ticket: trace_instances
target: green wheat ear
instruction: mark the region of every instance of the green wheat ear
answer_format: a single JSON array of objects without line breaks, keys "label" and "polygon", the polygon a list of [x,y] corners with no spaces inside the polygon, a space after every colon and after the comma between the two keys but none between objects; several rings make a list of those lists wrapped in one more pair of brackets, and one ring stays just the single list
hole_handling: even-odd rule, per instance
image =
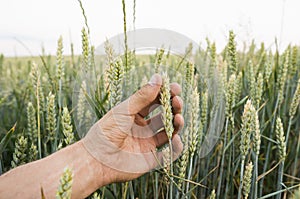
[{"label": "green wheat ear", "polygon": [[248,64],[248,74],[247,72],[248,78],[247,76],[248,80],[248,86],[250,95],[250,99],[254,100],[253,101],[253,104],[256,104],[254,103],[255,99],[256,87],[256,83],[254,71],[254,66],[251,60],[250,60]]},{"label": "green wheat ear", "polygon": [[235,123],[234,125],[233,111],[233,108],[236,102],[234,101],[236,101],[235,97],[236,97],[235,89],[232,88],[235,88],[236,82],[237,81],[236,76],[235,74],[232,74],[229,79],[227,83],[226,82],[226,87],[225,94],[226,102],[225,111],[226,117],[228,117],[231,126],[234,127]]},{"label": "green wheat ear", "polygon": [[76,114],[78,122],[79,122],[79,126],[82,126],[84,122],[85,105],[86,101],[86,96],[87,88],[86,83],[84,80],[81,84],[79,93],[78,98],[77,110]]},{"label": "green wheat ear", "polygon": [[[201,103],[200,101],[201,106],[200,117],[201,115],[200,122],[200,126],[199,124],[201,131],[198,132],[200,133],[204,133],[202,132],[206,130],[206,129],[208,117],[208,92],[206,91],[202,93]],[[199,136],[200,141],[201,140],[201,136]]]},{"label": "green wheat ear", "polygon": [[73,178],[73,173],[71,169],[67,167],[66,167],[60,179],[60,183],[57,190],[56,195],[56,199],[71,199],[72,188]]},{"label": "green wheat ear", "polygon": [[171,172],[170,173],[171,169],[170,166],[171,162],[170,149],[169,147],[165,147],[162,149],[163,159],[163,171],[165,172],[165,176],[164,177],[167,184],[169,184],[169,180],[168,176]]},{"label": "green wheat ear", "polygon": [[90,56],[89,54],[90,61],[90,65],[91,69],[94,69],[96,65],[95,64],[95,46],[92,45],[90,48]]},{"label": "green wheat ear", "polygon": [[229,67],[231,74],[237,72],[237,54],[235,38],[235,35],[232,30],[231,32],[230,30],[229,35],[229,39],[227,47],[229,58],[230,56],[230,62]]},{"label": "green wheat ear", "polygon": [[29,101],[27,108],[27,134],[31,142],[37,142],[37,125],[36,116],[36,112],[34,108],[32,103],[30,102]]},{"label": "green wheat ear", "polygon": [[211,192],[210,197],[209,195],[209,199],[215,199],[216,197],[215,189],[214,188]]},{"label": "green wheat ear", "polygon": [[282,66],[281,66],[279,70],[277,82],[278,90],[278,99],[280,105],[283,100],[284,96],[284,93],[285,83],[287,79],[287,75],[289,63],[289,49],[287,49],[283,56],[284,57],[284,61]]},{"label": "green wheat ear", "polygon": [[159,73],[160,72],[160,68],[159,68],[161,64],[162,60],[165,50],[162,48],[157,52],[154,66],[155,68],[155,73]]},{"label": "green wheat ear", "polygon": [[39,99],[39,110],[41,115],[44,110],[45,108],[44,102],[45,100],[44,101],[43,87],[42,89],[40,78],[41,80],[41,75],[37,64],[33,62],[31,65],[30,78],[31,82],[30,80],[32,86],[34,95]]},{"label": "green wheat ear", "polygon": [[237,77],[236,78],[234,91],[235,95],[234,99],[238,102],[241,96],[243,89],[242,91],[243,87],[243,73],[241,72],[239,72]]},{"label": "green wheat ear", "polygon": [[28,154],[28,162],[31,162],[37,160],[38,154],[37,146],[33,143],[31,143]]},{"label": "green wheat ear", "polygon": [[190,155],[192,158],[196,150],[197,145],[198,145],[199,138],[199,133],[203,134],[201,133],[203,132],[198,132],[199,130],[199,126],[201,122],[199,122],[200,109],[199,104],[199,94],[196,86],[196,88],[193,90],[191,98],[192,96],[191,105],[190,103],[191,109],[190,108],[191,114],[191,116],[190,121],[188,127],[190,131],[189,136],[189,143]]},{"label": "green wheat ear", "polygon": [[259,73],[257,78],[256,81],[256,88],[254,100],[254,105],[257,110],[259,108],[262,97],[263,91],[263,75],[260,73]]},{"label": "green wheat ear", "polygon": [[208,76],[208,78],[212,78],[215,72],[215,70],[217,66],[217,59],[216,46],[215,42],[211,45],[210,50],[210,60],[211,58],[210,62]]},{"label": "green wheat ear", "polygon": [[247,199],[250,192],[251,187],[252,175],[253,165],[251,161],[250,162],[246,167],[244,176],[243,181],[243,194],[245,199]]},{"label": "green wheat ear", "polygon": [[89,66],[89,57],[90,53],[89,50],[90,50],[89,46],[89,42],[88,35],[84,27],[81,32],[82,32],[82,57],[83,55],[82,63],[82,67],[83,71],[88,72]]},{"label": "green wheat ear", "polygon": [[259,119],[257,111],[256,110],[254,118],[255,122],[255,127],[254,127],[255,129],[253,137],[253,150],[258,156],[260,152],[261,139],[260,126]]},{"label": "green wheat ear", "polygon": [[124,76],[124,67],[122,62],[121,59],[119,59],[112,65],[114,66],[111,72],[111,76],[109,76],[110,82],[110,106],[111,108],[115,106],[121,102],[123,93],[122,84],[122,83]]},{"label": "green wheat ear", "polygon": [[62,121],[63,133],[65,137],[64,142],[67,144],[65,145],[69,145],[75,142],[74,134],[73,131],[73,127],[71,123],[71,117],[67,107],[64,107],[63,110],[62,117]]},{"label": "green wheat ear", "polygon": [[57,82],[59,82],[62,78],[64,75],[64,66],[63,49],[63,39],[61,35],[58,41],[57,48],[56,60],[57,58],[56,69],[56,74]]},{"label": "green wheat ear", "polygon": [[36,89],[38,79],[39,75],[39,73],[38,68],[36,63],[32,63],[31,68],[30,75],[31,83],[33,87],[34,88]]},{"label": "green wheat ear", "polygon": [[[184,135],[182,139],[184,146],[183,145],[183,150],[182,154],[177,163],[179,179],[178,180],[177,185],[179,189],[182,189],[183,181],[186,175],[186,170],[188,165],[189,149],[187,141],[188,143],[187,137],[188,139],[188,135]],[[186,129],[184,134],[187,134],[187,129]]]},{"label": "green wheat ear", "polygon": [[297,62],[298,56],[297,58],[298,54],[298,47],[296,46],[295,45],[292,49],[292,53],[291,57],[292,56],[291,60],[291,64],[290,73],[292,76],[296,74],[297,70]]},{"label": "green wheat ear", "polygon": [[12,159],[11,164],[12,168],[14,168],[18,166],[22,165],[26,163],[26,158],[27,154],[26,153],[28,141],[26,140],[28,139],[23,136],[19,136],[16,141],[15,143],[15,147],[13,155],[13,161]]},{"label": "green wheat ear", "polygon": [[166,156],[165,154],[164,163],[166,160],[168,164],[167,165],[166,171],[171,174],[170,181],[170,193],[172,196],[173,176],[172,178],[173,172],[173,157],[172,141],[171,141],[174,130],[173,123],[173,115],[171,103],[170,82],[169,78],[166,72],[162,76],[163,83],[161,87],[160,97],[160,101],[162,106],[162,119],[165,129],[166,134],[168,138],[168,142],[169,146],[165,150]]},{"label": "green wheat ear", "polygon": [[100,194],[99,194],[96,192],[95,191],[91,197],[91,199],[100,199]]},{"label": "green wheat ear", "polygon": [[280,161],[284,161],[286,157],[286,146],[284,133],[282,121],[281,121],[280,117],[277,117],[276,122],[276,137],[278,152],[279,157]]},{"label": "green wheat ear", "polygon": [[110,74],[110,72],[111,74],[114,66],[114,61],[115,53],[112,45],[107,39],[104,44],[105,53],[106,57],[106,64],[107,70],[106,72]]},{"label": "green wheat ear", "polygon": [[173,123],[173,116],[171,104],[170,98],[171,99],[170,87],[169,78],[167,74],[165,72],[162,76],[163,82],[163,84],[161,88],[161,94],[160,103],[161,101],[163,112],[162,110],[163,123],[165,127],[165,130],[169,140],[172,138],[172,134],[174,130]]},{"label": "green wheat ear", "polygon": [[292,196],[291,199],[300,199],[300,188],[299,188],[295,191],[294,191]]},{"label": "green wheat ear", "polygon": [[46,128],[48,133],[47,138],[48,136],[48,140],[53,141],[55,137],[56,129],[56,112],[55,99],[55,95],[50,92],[48,96],[47,97],[47,102],[46,119]]},{"label": "green wheat ear", "polygon": [[264,80],[267,82],[265,83],[269,83],[269,80],[272,73],[272,65],[270,61],[268,61],[270,60],[266,61],[264,68],[265,68],[264,73]]},{"label": "green wheat ear", "polygon": [[291,118],[294,118],[295,114],[296,114],[297,108],[300,102],[300,80],[299,78],[297,85],[292,101],[291,106],[290,104],[289,115]]},{"label": "green wheat ear", "polygon": [[183,85],[183,93],[182,91],[183,101],[186,103],[188,103],[188,100],[190,95],[192,91],[193,80],[194,76],[194,69],[195,67],[193,63],[188,62],[186,65],[186,67],[184,69],[184,73],[185,75]]},{"label": "green wheat ear", "polygon": [[242,160],[245,160],[247,154],[248,154],[250,146],[250,138],[252,133],[255,132],[255,126],[256,128],[255,122],[256,124],[255,117],[256,111],[250,100],[249,99],[246,103],[242,117],[241,137],[240,144],[240,149]]}]

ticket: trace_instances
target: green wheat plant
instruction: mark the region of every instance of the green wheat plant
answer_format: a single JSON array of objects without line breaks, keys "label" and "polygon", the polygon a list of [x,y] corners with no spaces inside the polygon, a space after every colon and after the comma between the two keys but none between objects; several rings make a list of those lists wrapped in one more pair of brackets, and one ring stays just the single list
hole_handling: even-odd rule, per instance
[{"label": "green wheat plant", "polygon": [[[218,43],[206,38],[207,47],[198,47],[188,44],[184,55],[174,55],[170,49],[166,49],[162,46],[151,54],[140,54],[137,49],[129,49],[127,33],[133,25],[126,20],[130,18],[129,2],[122,0],[123,24],[124,37],[123,46],[125,51],[124,55],[118,55],[107,39],[104,46],[105,55],[97,55],[97,46],[93,44],[83,4],[79,1],[84,17],[84,27],[81,32],[82,45],[78,47],[72,44],[70,53],[66,48],[62,37],[58,38],[56,55],[47,55],[45,49],[40,57],[6,57],[0,54],[0,174],[16,167],[45,157],[77,141],[84,136],[84,129],[88,129],[97,119],[101,119],[109,110],[130,96],[147,83],[149,78],[155,73],[161,74],[163,81],[157,101],[161,106],[153,111],[162,116],[162,127],[159,131],[165,131],[169,142],[156,150],[163,152],[162,166],[130,182],[116,183],[101,188],[87,198],[138,198],[142,199],[153,198],[201,199],[212,198],[266,198],[297,197],[300,180],[299,160],[300,142],[300,111],[299,107],[300,97],[300,61],[299,46],[287,46],[284,52],[280,49],[270,50],[263,42],[257,45],[254,40],[241,51],[237,41],[238,35],[230,30],[227,44],[224,49],[218,49]],[[177,82],[182,90],[180,95],[183,107],[181,113],[184,119],[184,127],[178,130],[174,123],[173,95],[170,91],[173,82]],[[57,198],[71,198],[73,171],[65,165],[66,169],[61,177],[57,191]],[[177,160],[174,159],[172,141],[173,131],[177,131],[183,143],[183,150]],[[135,28],[138,4],[133,1],[133,24]],[[76,49],[81,49],[81,55],[75,55]]]}]

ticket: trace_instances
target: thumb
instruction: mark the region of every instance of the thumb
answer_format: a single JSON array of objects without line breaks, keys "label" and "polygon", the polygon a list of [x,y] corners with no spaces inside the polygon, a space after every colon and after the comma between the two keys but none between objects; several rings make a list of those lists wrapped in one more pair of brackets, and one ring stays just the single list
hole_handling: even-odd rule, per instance
[{"label": "thumb", "polygon": [[131,114],[135,114],[139,113],[142,109],[150,105],[157,97],[160,91],[160,90],[162,83],[162,79],[160,75],[159,74],[155,74],[151,77],[150,81],[135,93],[128,99],[129,107],[129,111]]}]

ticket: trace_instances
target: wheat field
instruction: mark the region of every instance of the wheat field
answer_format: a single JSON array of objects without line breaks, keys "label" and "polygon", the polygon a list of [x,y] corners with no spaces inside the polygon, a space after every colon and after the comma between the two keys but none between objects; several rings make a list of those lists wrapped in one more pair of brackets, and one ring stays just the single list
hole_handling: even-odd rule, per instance
[{"label": "wheat field", "polygon": [[[95,54],[95,48],[89,41],[89,28],[86,23],[82,31],[82,55],[64,55],[64,42],[61,36],[57,43],[57,54],[53,56],[43,54],[38,57],[22,57],[8,58],[0,55],[0,174],[23,164],[43,158],[81,139],[92,124],[113,107],[128,97],[146,83],[154,73],[162,74],[167,83],[167,75],[170,82],[178,82],[182,88],[181,98],[184,102],[183,116],[185,120],[185,126],[180,135],[185,147],[179,159],[169,165],[167,156],[165,165],[144,175],[137,179],[129,182],[112,184],[101,188],[88,198],[275,198],[299,198],[300,174],[299,166],[300,134],[300,55],[299,46],[288,45],[283,52],[268,50],[263,43],[259,44],[253,42],[242,51],[238,51],[234,31],[228,32],[228,43],[224,49],[216,49],[216,44],[207,38],[206,48],[193,49],[193,46],[186,46],[186,54],[177,57],[165,48],[157,49],[155,54],[136,54],[135,49],[126,49],[125,54],[115,59],[114,48],[107,42],[105,46],[105,56]],[[70,198],[72,183],[72,171],[67,168],[63,173],[56,198]],[[124,13],[124,31],[126,32],[126,22],[125,1],[123,1]],[[168,151],[168,145],[159,149]]]}]

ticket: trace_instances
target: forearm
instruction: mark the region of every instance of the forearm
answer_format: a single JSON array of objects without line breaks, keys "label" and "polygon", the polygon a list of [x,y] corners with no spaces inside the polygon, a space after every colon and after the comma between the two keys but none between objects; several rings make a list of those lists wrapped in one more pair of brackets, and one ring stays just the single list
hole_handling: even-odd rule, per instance
[{"label": "forearm", "polygon": [[84,198],[100,187],[105,185],[111,182],[111,174],[108,168],[97,161],[87,152],[82,143],[80,141],[59,151],[43,159],[18,167],[0,176],[0,198],[41,198],[41,188],[42,188],[47,199],[55,198],[56,191],[59,184],[59,180],[66,166],[72,169],[74,175],[73,179],[72,194],[72,198]]}]

